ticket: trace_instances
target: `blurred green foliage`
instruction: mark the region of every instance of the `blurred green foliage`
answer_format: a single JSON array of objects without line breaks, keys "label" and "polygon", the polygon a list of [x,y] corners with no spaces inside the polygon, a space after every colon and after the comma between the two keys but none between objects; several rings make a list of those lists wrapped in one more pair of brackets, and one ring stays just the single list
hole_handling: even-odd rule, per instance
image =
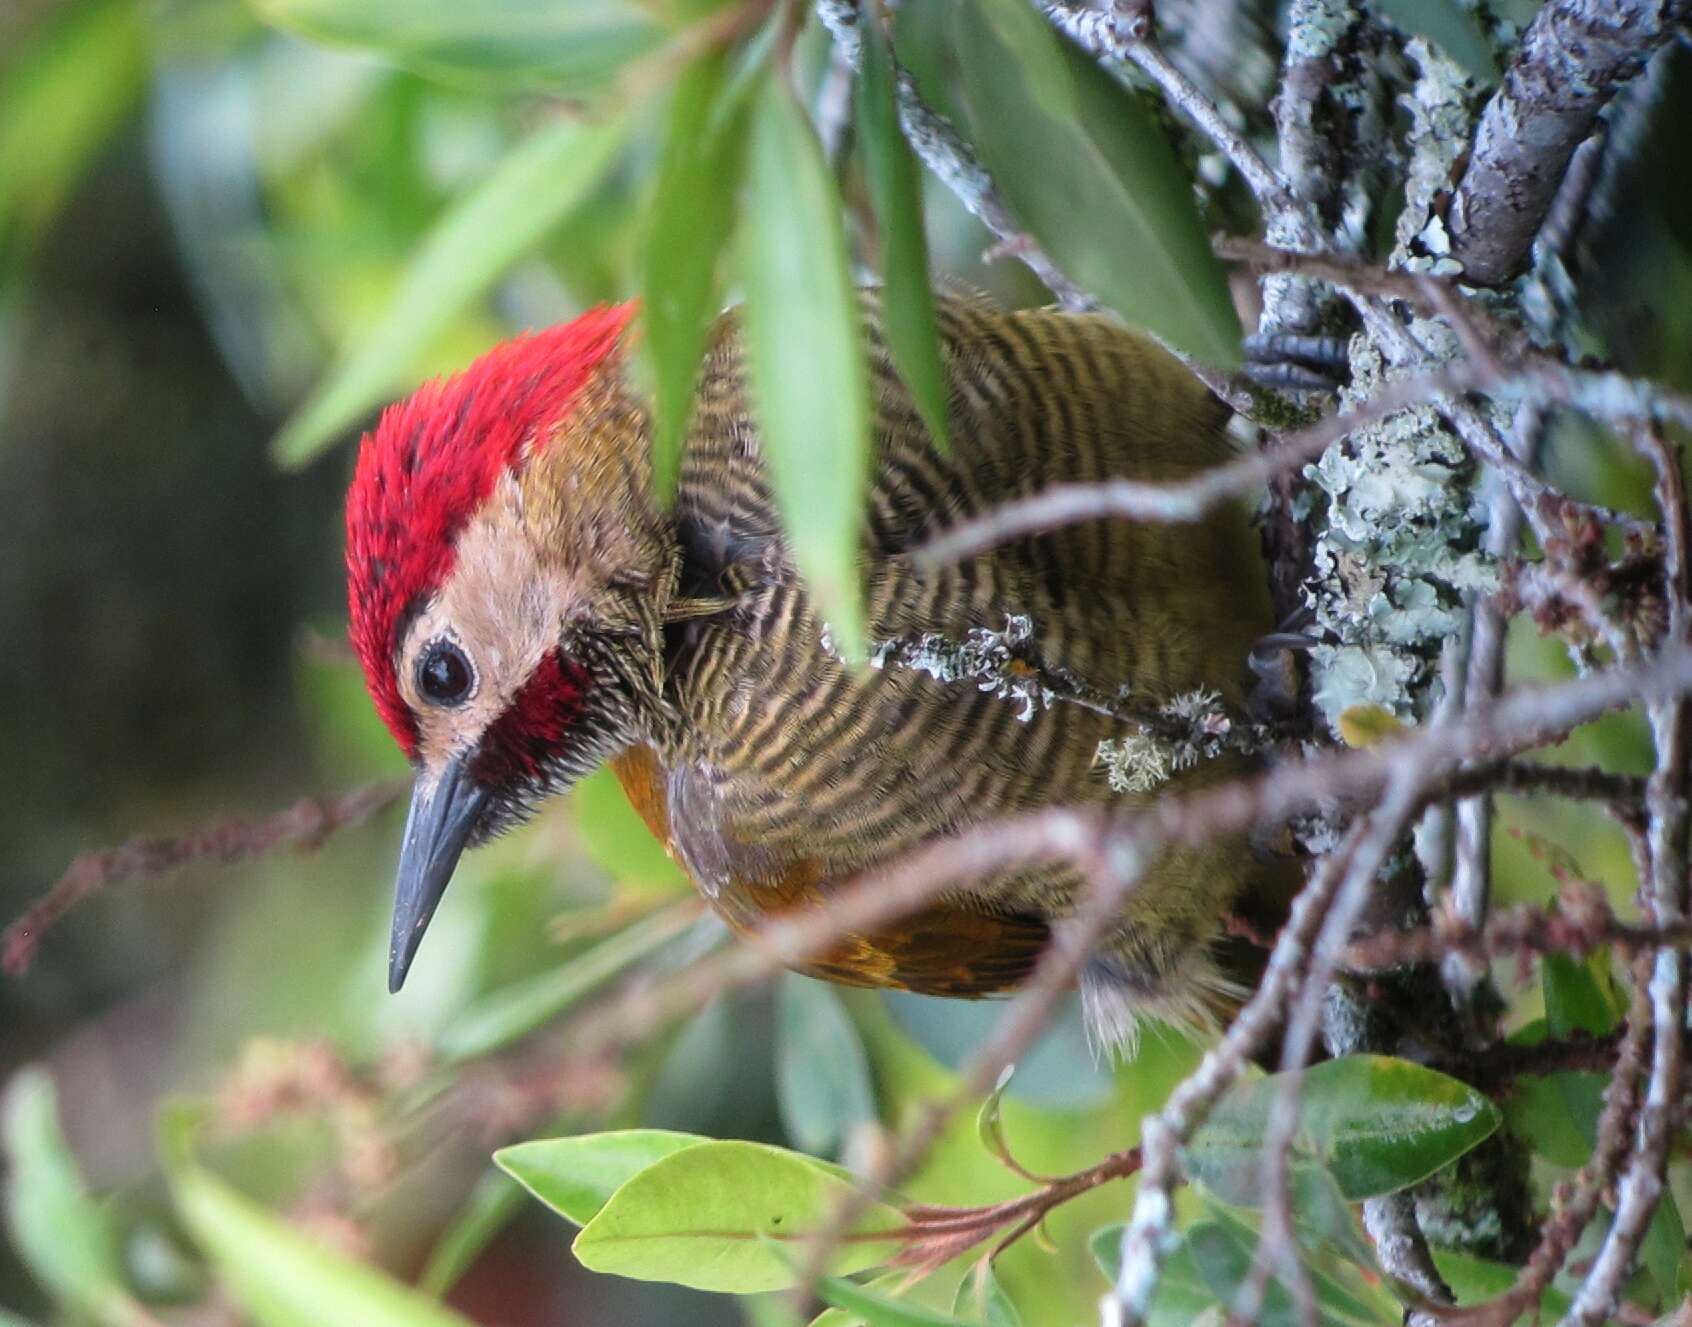
[{"label": "blurred green foliage", "polygon": [[[0,904],[14,908],[80,846],[403,770],[341,641],[336,506],[354,428],[383,400],[519,329],[641,295],[661,473],[672,473],[706,323],[743,295],[777,479],[805,568],[845,641],[854,638],[853,541],[867,437],[851,285],[871,267],[884,275],[896,364],[938,429],[929,276],[1019,302],[1044,298],[1023,273],[979,260],[989,238],[950,195],[912,169],[881,36],[870,34],[856,117],[820,137],[812,114],[832,73],[827,38],[799,9],[697,0],[167,0],[38,0],[0,27],[0,613],[18,645],[1,682],[9,767],[35,775],[5,806]],[[947,1093],[999,1010],[781,981],[774,994],[727,995],[612,1063],[572,1061],[559,1017],[611,982],[663,975],[724,940],[604,773],[526,831],[469,858],[430,935],[427,977],[391,1001],[381,990],[393,818],[297,857],[100,900],[54,942],[27,985],[0,993],[0,1068],[42,1057],[11,1077],[4,1108],[6,1229],[0,1324],[174,1322],[211,1303],[259,1324],[789,1320],[790,1241],[852,1183],[837,1164]],[[1195,200],[1193,151],[1148,99],[1060,43],[1022,0],[906,0],[896,23],[899,58],[967,130],[1040,243],[1104,301],[1202,359],[1233,361],[1240,322],[1205,231],[1240,202],[1225,186]],[[1349,1059],[1311,1071],[1304,1082],[1298,1201],[1324,1322],[1398,1322],[1347,1202],[1419,1180],[1499,1127],[1495,1107],[1429,1070]],[[1198,1054],[1176,1034],[1151,1034],[1130,1066],[1098,1065],[1069,1006],[977,1123],[955,1117],[903,1192],[915,1201],[977,1207],[1029,1191],[1018,1173],[1069,1174],[1125,1148]],[[903,1272],[824,1284],[824,1323],[1068,1323],[1088,1318],[1112,1266],[1128,1192],[1113,1184],[1063,1206],[987,1270],[958,1257],[913,1287]],[[1651,140],[1616,188],[1637,200],[1587,240],[1611,274],[1586,312],[1630,368],[1692,386],[1685,307],[1692,296],[1692,179],[1679,144]],[[1182,1233],[1153,1320],[1183,1326],[1236,1293],[1251,1255],[1254,1199],[1237,1181],[1277,1079],[1243,1083],[1192,1149]],[[1628,895],[1627,844],[1594,812],[1507,802],[1494,852],[1504,896],[1542,898],[1571,870]],[[1502,1112],[1550,1184],[1590,1154],[1602,1077],[1567,1072],[1533,1080]],[[1511,987],[1520,1039],[1609,1029],[1620,1012],[1608,963],[1546,964],[1542,987]],[[1609,440],[1570,424],[1552,438],[1548,466],[1573,492],[1640,509],[1646,489]],[[1388,6],[1484,78],[1496,72],[1462,5]],[[1648,746],[1634,718],[1585,729],[1552,758],[1643,770]],[[1666,1303],[1690,1277],[1672,1200],[1647,1241],[1646,1273]],[[587,1266],[745,1295],[722,1300],[585,1275],[544,1203],[573,1224]],[[1439,1265],[1463,1296],[1497,1293],[1510,1271],[1441,1251]],[[1522,675],[1561,676],[1568,661],[1525,629],[1512,648]],[[872,1267],[888,1250],[865,1242],[841,1270]],[[1682,111],[1691,99],[1683,66],[1665,94]],[[1261,1320],[1293,1320],[1276,1287]]]}]

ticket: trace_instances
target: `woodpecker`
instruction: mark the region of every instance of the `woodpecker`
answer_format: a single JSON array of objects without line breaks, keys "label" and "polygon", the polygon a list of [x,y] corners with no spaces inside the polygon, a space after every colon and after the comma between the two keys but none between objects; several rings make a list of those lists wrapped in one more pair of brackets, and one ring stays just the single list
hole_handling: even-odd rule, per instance
[{"label": "woodpecker", "polygon": [[[734,311],[711,330],[672,505],[652,491],[649,412],[622,372],[635,306],[624,304],[509,341],[385,411],[362,441],[347,504],[350,633],[376,707],[417,772],[397,873],[389,983],[397,991],[463,850],[528,817],[538,803],[608,760],[634,808],[718,912],[739,932],[773,913],[808,907],[858,873],[983,820],[1053,804],[1133,803],[1144,795],[1114,791],[1096,759],[1101,741],[1122,735],[1121,721],[1080,704],[1011,704],[975,679],[882,656],[880,668],[843,661],[805,590],[770,492]],[[1245,512],[1228,506],[1196,525],[1088,522],[1018,541],[950,566],[928,569],[912,553],[960,520],[1058,483],[1179,478],[1228,459],[1227,409],[1162,348],[1103,314],[1001,310],[980,299],[941,297],[937,321],[949,399],[949,448],[934,443],[887,353],[873,291],[862,307],[873,397],[874,448],[858,558],[871,642],[959,642],[1018,623],[1042,659],[1100,693],[1167,699],[1201,689],[1238,712],[1249,698],[1249,650],[1271,627],[1260,550]],[[1239,988],[1224,961],[1223,918],[1267,876],[1243,840],[1168,851],[1137,883],[1079,980],[1090,1031],[1108,1045],[1128,1041],[1141,1012],[1202,1023]],[[1075,905],[1085,882],[1072,867],[1013,870],[952,890],[886,929],[846,935],[805,970],[837,982],[974,998],[1016,988]],[[1217,777],[1200,767],[1175,782]]]}]

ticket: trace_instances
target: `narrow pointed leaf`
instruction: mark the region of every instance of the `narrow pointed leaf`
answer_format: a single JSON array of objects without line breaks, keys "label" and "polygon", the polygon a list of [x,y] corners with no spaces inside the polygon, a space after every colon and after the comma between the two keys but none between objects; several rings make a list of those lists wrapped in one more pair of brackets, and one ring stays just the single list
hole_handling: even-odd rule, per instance
[{"label": "narrow pointed leaf", "polygon": [[693,907],[674,905],[634,924],[569,961],[480,998],[452,1020],[439,1039],[439,1052],[449,1060],[464,1060],[489,1053],[528,1034],[685,931],[697,918]]},{"label": "narrow pointed leaf", "polygon": [[954,10],[960,67],[977,145],[1019,218],[1066,274],[1082,288],[1177,349],[1220,367],[1238,363],[1240,330],[1223,269],[1212,253],[1188,180],[1147,104],[1057,36],[1025,0],[979,0]]},{"label": "narrow pointed leaf", "polygon": [[494,1162],[544,1204],[579,1226],[587,1225],[622,1184],[656,1162],[679,1151],[711,1141],[700,1135],[654,1129],[631,1129],[526,1142],[505,1147],[494,1154]]},{"label": "narrow pointed leaf", "polygon": [[475,189],[449,207],[424,240],[380,318],[347,348],[320,385],[284,426],[272,447],[277,462],[291,468],[308,462],[415,372],[415,359],[466,305],[487,290],[514,262],[535,247],[599,182],[624,139],[623,121],[595,123],[560,118],[513,148]]},{"label": "narrow pointed leaf", "polygon": [[13,1246],[33,1276],[58,1300],[101,1324],[134,1323],[139,1311],[122,1284],[122,1261],[115,1232],[105,1209],[89,1194],[59,1123],[56,1091],[52,1080],[43,1069],[29,1068],[14,1076],[0,1111],[0,1137],[4,1144],[4,1215]]},{"label": "narrow pointed leaf", "polygon": [[177,1208],[187,1229],[216,1264],[235,1301],[262,1327],[320,1327],[327,1323],[357,1324],[361,1327],[470,1327],[468,1321],[369,1265],[329,1249],[250,1201],[194,1165],[181,1165],[171,1176]]},{"label": "narrow pointed leaf", "polygon": [[5,59],[5,78],[0,80],[0,248],[0,285],[4,283],[67,199],[76,182],[104,144],[124,125],[146,86],[147,25],[133,5],[120,0],[64,6],[51,20],[38,23]]},{"label": "narrow pointed leaf", "polygon": [[875,1099],[863,1042],[834,989],[819,981],[790,972],[781,978],[777,994],[777,1040],[775,1060],[777,1102],[788,1137],[802,1150],[815,1155],[838,1154],[854,1126],[876,1118]]},{"label": "narrow pointed leaf", "polygon": [[1002,1106],[1004,1095],[1014,1076],[1015,1065],[1008,1065],[1001,1072],[994,1088],[983,1101],[976,1115],[976,1133],[984,1148],[1010,1169],[1015,1170],[1016,1166],[1004,1132],[1002,1116]]},{"label": "narrow pointed leaf", "polygon": [[[750,1142],[717,1141],[683,1149],[645,1168],[621,1186],[577,1236],[572,1248],[583,1267],[638,1279],[665,1281],[705,1290],[746,1293],[787,1288],[797,1280],[789,1257],[799,1243],[828,1229],[854,1187],[836,1171],[799,1154]],[[831,1259],[830,1271],[848,1273],[881,1263],[897,1252],[903,1217],[895,1208],[868,1202]]]},{"label": "narrow pointed leaf", "polygon": [[730,233],[747,126],[746,86],[733,80],[725,52],[711,50],[693,62],[682,75],[674,94],[642,262],[643,311],[654,384],[654,483],[661,500],[667,504],[675,491],[682,445],[693,406],[698,370],[711,320],[721,303],[720,258]]},{"label": "narrow pointed leaf", "polygon": [[319,42],[364,50],[429,77],[472,86],[536,86],[555,96],[584,96],[603,89],[626,63],[655,49],[664,38],[663,28],[630,0],[479,0],[472,4],[447,0],[251,0],[262,20]]},{"label": "narrow pointed leaf", "polygon": [[975,1320],[942,1314],[836,1277],[827,1277],[819,1280],[816,1287],[816,1295],[826,1303],[850,1315],[850,1320],[864,1324],[868,1327],[974,1327]]},{"label": "narrow pointed leaf", "polygon": [[741,229],[740,266],[745,293],[745,349],[762,445],[795,560],[838,650],[855,659],[867,653],[856,557],[871,443],[867,377],[861,338],[859,304],[851,281],[837,190],[807,118],[778,79],[768,81],[754,110],[749,148],[748,193]]},{"label": "narrow pointed leaf", "polygon": [[896,75],[890,42],[878,22],[863,21],[863,65],[857,103],[859,135],[869,190],[880,237],[884,333],[893,362],[936,443],[944,450],[947,445],[947,390],[940,348],[922,212],[921,176],[917,162],[899,127],[896,99]]},{"label": "narrow pointed leaf", "polygon": [[491,1169],[484,1173],[433,1246],[418,1280],[419,1290],[438,1298],[443,1296],[458,1282],[505,1227],[524,1208],[524,1189],[505,1173]]},{"label": "narrow pointed leaf", "polygon": [[[864,1289],[879,1295],[896,1295],[910,1284],[910,1272],[903,1269],[895,1269],[878,1273],[858,1283]],[[804,1327],[864,1327],[863,1317],[842,1308],[830,1306],[815,1315]]]}]

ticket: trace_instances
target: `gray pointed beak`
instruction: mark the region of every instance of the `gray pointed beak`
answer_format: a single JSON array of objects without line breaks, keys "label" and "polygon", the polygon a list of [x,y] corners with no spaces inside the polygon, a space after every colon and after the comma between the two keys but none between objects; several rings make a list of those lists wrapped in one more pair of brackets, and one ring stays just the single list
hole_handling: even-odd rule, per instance
[{"label": "gray pointed beak", "polygon": [[401,988],[424,933],[451,878],[462,852],[489,794],[470,777],[462,757],[449,762],[432,788],[426,789],[421,779],[414,789],[404,833],[397,873],[390,949],[389,990],[396,993]]}]

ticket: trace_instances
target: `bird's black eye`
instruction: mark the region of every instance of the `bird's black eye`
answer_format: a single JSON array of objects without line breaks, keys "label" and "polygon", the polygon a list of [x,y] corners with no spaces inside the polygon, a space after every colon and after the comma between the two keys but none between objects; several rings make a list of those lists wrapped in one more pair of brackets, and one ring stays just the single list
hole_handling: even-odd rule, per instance
[{"label": "bird's black eye", "polygon": [[474,682],[474,673],[467,658],[457,645],[447,640],[437,640],[427,647],[418,664],[417,682],[420,693],[433,704],[447,706],[459,704],[468,697]]}]

